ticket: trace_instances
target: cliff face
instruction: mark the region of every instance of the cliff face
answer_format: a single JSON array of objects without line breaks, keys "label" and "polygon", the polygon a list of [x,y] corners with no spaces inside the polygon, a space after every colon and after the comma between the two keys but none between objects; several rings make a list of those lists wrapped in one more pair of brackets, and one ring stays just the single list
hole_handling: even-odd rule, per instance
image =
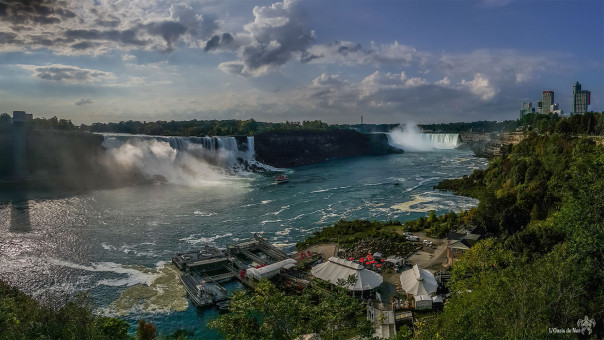
[{"label": "cliff face", "polygon": [[[0,134],[0,141],[6,142],[5,146],[0,148],[0,177],[6,180],[0,185],[0,189],[7,188],[53,190],[80,190],[115,187],[143,182],[142,174],[123,171],[106,156],[105,150],[102,146],[103,136],[94,134],[86,133],[50,130],[27,130],[24,135],[25,153],[15,156],[13,133],[9,132]],[[25,167],[16,173],[14,167],[15,159],[22,157]]]},{"label": "cliff face", "polygon": [[255,136],[255,147],[256,159],[261,162],[276,167],[291,167],[316,163],[331,159],[370,155],[381,155],[401,152],[403,151],[390,147],[386,134],[362,134],[353,130],[329,130],[325,131],[294,131],[278,133],[268,133]]}]

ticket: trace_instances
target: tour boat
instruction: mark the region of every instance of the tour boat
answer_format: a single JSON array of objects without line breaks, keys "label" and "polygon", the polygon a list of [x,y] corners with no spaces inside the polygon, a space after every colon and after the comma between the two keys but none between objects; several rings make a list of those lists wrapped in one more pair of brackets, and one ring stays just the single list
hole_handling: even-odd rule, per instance
[{"label": "tour boat", "polygon": [[280,184],[287,183],[289,180],[288,176],[282,175],[280,176],[276,176],[274,179],[276,184]]}]

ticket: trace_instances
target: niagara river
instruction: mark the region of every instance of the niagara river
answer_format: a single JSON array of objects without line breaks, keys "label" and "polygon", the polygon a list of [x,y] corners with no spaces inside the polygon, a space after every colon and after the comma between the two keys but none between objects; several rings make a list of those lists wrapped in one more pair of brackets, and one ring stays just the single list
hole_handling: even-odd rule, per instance
[{"label": "niagara river", "polygon": [[[226,139],[215,142],[223,152],[212,149],[212,160],[202,153],[209,148],[205,140],[181,146],[164,139],[143,139],[129,143],[106,137],[108,148],[122,164],[141,168],[150,177],[163,179],[150,184],[87,192],[19,193],[3,193],[0,200],[0,279],[35,297],[42,298],[47,295],[85,291],[90,294],[99,313],[121,316],[134,325],[141,318],[154,323],[163,336],[183,328],[194,333],[196,338],[222,338],[204,325],[218,314],[217,309],[198,310],[183,296],[178,277],[169,263],[174,253],[194,250],[208,241],[220,247],[259,233],[286,252],[294,251],[296,244],[314,232],[341,219],[398,220],[402,222],[425,216],[433,209],[438,214],[466,209],[477,205],[477,200],[431,189],[441,180],[470,174],[473,170],[486,168],[486,160],[474,157],[472,152],[441,146],[458,142],[451,136],[441,136],[435,139],[440,144],[401,154],[341,159],[287,169],[264,168],[269,172],[249,172],[244,169],[224,170],[235,160],[246,159],[253,163],[253,139],[247,139],[252,148],[241,151]],[[290,183],[275,185],[273,179],[274,173],[286,173]],[[405,137],[392,135],[393,144],[404,148]],[[238,283],[229,283],[227,289],[238,289]]]}]

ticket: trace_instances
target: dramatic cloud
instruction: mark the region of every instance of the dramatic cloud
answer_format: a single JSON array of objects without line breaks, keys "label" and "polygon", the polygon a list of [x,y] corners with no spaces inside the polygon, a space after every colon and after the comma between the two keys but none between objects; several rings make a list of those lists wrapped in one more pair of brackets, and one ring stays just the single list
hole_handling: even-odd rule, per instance
[{"label": "dramatic cloud", "polygon": [[204,50],[206,52],[219,48],[223,50],[228,49],[234,47],[234,37],[229,33],[223,33],[222,36],[215,35],[209,40],[206,43]]},{"label": "dramatic cloud", "polygon": [[[285,64],[296,54],[304,52],[314,39],[314,32],[309,29],[305,15],[294,0],[286,0],[267,6],[256,6],[253,11],[254,21],[244,26],[245,33],[249,36],[249,43],[241,46],[238,51],[238,61],[233,61],[220,64],[219,68],[225,72],[248,76],[257,76],[265,74],[273,68]],[[216,39],[210,45],[210,49],[215,47]]]},{"label": "dramatic cloud", "polygon": [[33,76],[42,80],[74,84],[93,83],[116,78],[112,73],[96,70],[74,67],[76,66],[72,66],[57,64],[46,66],[20,65],[21,68],[32,71]]},{"label": "dramatic cloud", "polygon": [[292,105],[297,105],[296,112],[312,111],[315,115],[322,115],[327,118],[332,115],[342,117],[363,115],[379,121],[395,121],[410,120],[422,122],[430,121],[428,117],[433,117],[435,113],[444,112],[458,112],[458,119],[473,119],[484,110],[484,104],[481,100],[473,99],[477,97],[484,100],[491,99],[494,94],[488,85],[488,81],[483,75],[477,74],[474,79],[453,86],[447,77],[432,84],[422,77],[408,77],[404,72],[398,73],[385,73],[377,71],[356,82],[345,79],[340,75],[323,73],[312,81],[308,86],[297,88],[294,93],[289,94],[287,101]]},{"label": "dramatic cloud", "polygon": [[74,105],[79,106],[81,106],[89,104],[93,104],[93,101],[89,98],[81,98],[81,99],[77,101]]},{"label": "dramatic cloud", "polygon": [[326,63],[331,64],[336,63],[350,65],[377,65],[381,64],[404,65],[408,65],[413,62],[425,63],[430,54],[418,51],[412,47],[399,44],[397,40],[391,44],[382,44],[378,45],[374,43],[367,49],[363,48],[360,44],[344,41],[338,41],[334,43],[326,45],[315,45],[311,47],[302,55],[301,60],[305,62],[316,63]]},{"label": "dramatic cloud", "polygon": [[478,73],[474,75],[474,79],[470,81],[462,80],[460,84],[467,86],[471,92],[479,96],[484,101],[491,99],[495,95],[496,91],[489,83],[489,80],[483,74]]},{"label": "dramatic cloud", "polygon": [[374,73],[368,76],[361,81],[362,94],[361,97],[367,97],[372,95],[379,91],[398,89],[405,89],[412,88],[424,85],[428,83],[425,79],[418,77],[407,78],[407,77],[403,71],[399,74],[383,73],[376,71]]},{"label": "dramatic cloud", "polygon": [[70,55],[95,54],[104,54],[116,49],[125,50],[154,50],[172,52],[180,41],[189,47],[202,48],[218,28],[217,19],[209,15],[202,15],[199,6],[195,8],[184,2],[172,5],[167,9],[155,2],[108,0],[103,0],[82,2],[73,0],[30,0],[26,1],[0,0],[0,44],[0,52],[46,48],[57,54]]},{"label": "dramatic cloud", "polygon": [[59,23],[64,20],[75,18],[76,14],[67,6],[66,1],[50,0],[2,0],[0,3],[0,18],[22,29],[27,25],[50,25]]}]

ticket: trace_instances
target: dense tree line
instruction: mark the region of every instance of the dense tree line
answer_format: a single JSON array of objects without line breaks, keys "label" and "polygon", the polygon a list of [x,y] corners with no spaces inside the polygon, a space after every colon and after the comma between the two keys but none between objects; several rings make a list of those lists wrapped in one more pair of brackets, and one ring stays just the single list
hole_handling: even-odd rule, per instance
[{"label": "dense tree line", "polygon": [[604,112],[600,113],[596,112],[588,112],[584,114],[561,118],[557,115],[537,114],[532,113],[525,115],[518,120],[518,126],[524,127],[528,130],[535,130],[541,133],[555,133],[575,135],[583,134],[584,135],[604,135]]},{"label": "dense tree line", "polygon": [[446,237],[449,232],[454,231],[460,228],[468,225],[468,222],[471,215],[468,211],[462,211],[458,213],[452,212],[438,216],[436,216],[435,211],[430,211],[428,218],[422,217],[416,220],[406,221],[403,228],[407,231],[425,231],[427,236],[438,238]]},{"label": "dense tree line", "polygon": [[398,220],[385,222],[361,220],[352,220],[350,221],[341,219],[332,226],[325,227],[321,230],[316,232],[312,235],[302,242],[297,243],[297,249],[305,249],[313,245],[325,243],[337,243],[344,248],[348,248],[362,240],[373,239],[385,239],[394,242],[406,242],[405,237],[396,233],[392,227],[397,227],[402,225]]},{"label": "dense tree line", "polygon": [[94,123],[89,126],[84,125],[79,128],[92,132],[107,132],[137,134],[159,135],[182,136],[210,136],[243,135],[254,135],[265,132],[272,132],[298,130],[309,130],[320,131],[329,129],[329,125],[320,121],[311,121],[278,123],[258,122],[253,119],[248,120],[205,120],[144,122],[134,121],[124,121],[117,123]]},{"label": "dense tree line", "polygon": [[507,120],[505,121],[491,121],[461,122],[448,123],[426,124],[419,125],[419,127],[426,131],[446,133],[476,132],[491,132],[514,131],[518,125],[518,122],[513,120]]},{"label": "dense tree line", "polygon": [[[48,119],[44,118],[35,118],[30,124],[33,128],[57,130],[138,134],[174,136],[204,136],[253,135],[269,132],[281,132],[297,130],[305,130],[322,131],[330,129],[356,129],[362,131],[386,131],[392,128],[393,124],[370,125],[328,124],[318,120],[313,121],[274,123],[266,122],[258,122],[253,119],[245,120],[205,120],[140,122],[131,120],[114,123],[94,123],[90,125],[83,124],[76,127],[70,120],[53,117]],[[491,132],[514,131],[519,127],[543,133],[604,135],[604,113],[589,112],[582,115],[575,115],[561,118],[556,115],[534,114],[527,114],[515,121],[511,120],[498,122],[494,121],[461,122],[419,125],[424,131],[450,133],[470,132]],[[0,129],[9,126],[11,120],[10,115],[3,113],[0,117]]]}]

